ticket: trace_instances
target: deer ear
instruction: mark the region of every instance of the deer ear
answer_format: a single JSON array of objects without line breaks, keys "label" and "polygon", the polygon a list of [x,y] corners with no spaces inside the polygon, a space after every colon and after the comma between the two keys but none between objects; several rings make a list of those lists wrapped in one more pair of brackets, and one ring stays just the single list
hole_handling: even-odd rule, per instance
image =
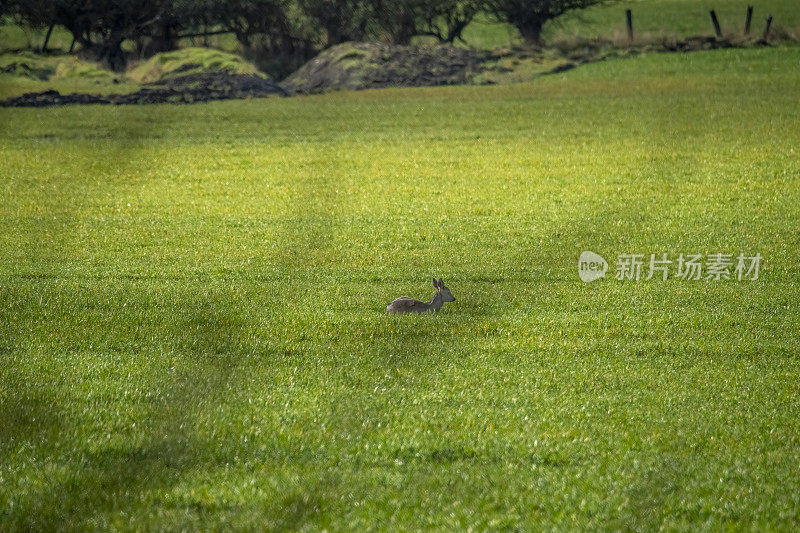
[{"label": "deer ear", "polygon": [[439,278],[438,282],[438,286],[443,289],[444,285],[442,278]]},{"label": "deer ear", "polygon": [[439,287],[437,283],[437,281],[435,277],[432,278],[433,284],[433,286],[438,289]]}]

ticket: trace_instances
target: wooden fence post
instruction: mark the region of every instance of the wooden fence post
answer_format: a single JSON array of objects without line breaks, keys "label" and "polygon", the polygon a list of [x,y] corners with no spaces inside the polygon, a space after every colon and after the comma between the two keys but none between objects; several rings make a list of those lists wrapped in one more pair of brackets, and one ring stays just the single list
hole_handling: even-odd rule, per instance
[{"label": "wooden fence post", "polygon": [[721,30],[716,14],[714,10],[711,10],[710,13],[711,18],[713,23],[716,35],[717,38],[721,38],[722,34]]},{"label": "wooden fence post", "polygon": [[770,30],[773,18],[771,15],[767,18],[766,24],[763,35],[763,40],[766,41]]},{"label": "wooden fence post", "polygon": [[627,30],[629,42],[632,42],[634,37],[633,31],[632,14],[631,9],[626,9],[626,18]]},{"label": "wooden fence post", "polygon": [[751,24],[753,12],[753,6],[748,6],[747,9],[746,21],[745,25],[744,34],[749,36],[750,32]]}]

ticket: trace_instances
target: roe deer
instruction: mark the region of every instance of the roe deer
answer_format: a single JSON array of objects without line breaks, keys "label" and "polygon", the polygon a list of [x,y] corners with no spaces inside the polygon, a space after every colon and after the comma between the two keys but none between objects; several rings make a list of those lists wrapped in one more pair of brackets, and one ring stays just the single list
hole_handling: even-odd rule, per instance
[{"label": "roe deer", "polygon": [[455,299],[449,289],[444,284],[441,278],[438,281],[433,277],[433,284],[436,289],[436,292],[432,300],[428,303],[415,300],[408,297],[401,297],[395,300],[388,305],[386,310],[387,314],[404,313],[424,313],[431,312],[438,313],[444,302],[453,302]]}]

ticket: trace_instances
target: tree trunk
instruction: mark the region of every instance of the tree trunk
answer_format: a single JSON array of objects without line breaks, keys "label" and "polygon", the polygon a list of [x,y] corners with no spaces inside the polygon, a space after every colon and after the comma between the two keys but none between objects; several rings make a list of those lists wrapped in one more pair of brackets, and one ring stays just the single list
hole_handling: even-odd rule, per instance
[{"label": "tree trunk", "polygon": [[530,19],[525,21],[519,21],[516,25],[520,33],[526,44],[537,47],[541,47],[544,43],[542,33],[545,20],[539,19]]},{"label": "tree trunk", "polygon": [[96,58],[107,68],[115,72],[123,72],[127,65],[127,60],[121,46],[123,41],[122,37],[112,36],[101,43],[96,49]]},{"label": "tree trunk", "polygon": [[177,47],[177,40],[175,35],[170,26],[165,24],[161,27],[161,31],[154,36],[153,36],[150,44],[151,48],[151,53],[157,53],[175,50]]},{"label": "tree trunk", "polygon": [[341,27],[341,25],[335,20],[325,24],[325,28],[327,39],[327,47],[333,46],[341,43],[347,40],[344,36]]},{"label": "tree trunk", "polygon": [[402,45],[406,46],[410,44],[412,37],[417,33],[415,25],[413,20],[409,18],[402,18],[393,37],[394,44]]},{"label": "tree trunk", "polygon": [[48,44],[53,30],[55,25],[51,23],[48,30],[41,49],[41,52],[44,53],[47,51]]},{"label": "tree trunk", "polygon": [[241,46],[245,50],[252,48],[251,42],[251,38],[250,34],[242,30],[238,29],[234,29],[233,32],[235,36],[237,41]]},{"label": "tree trunk", "polygon": [[463,42],[462,34],[468,23],[464,21],[459,21],[454,23],[448,27],[448,33],[446,37],[445,42],[449,44],[453,44],[457,38]]}]

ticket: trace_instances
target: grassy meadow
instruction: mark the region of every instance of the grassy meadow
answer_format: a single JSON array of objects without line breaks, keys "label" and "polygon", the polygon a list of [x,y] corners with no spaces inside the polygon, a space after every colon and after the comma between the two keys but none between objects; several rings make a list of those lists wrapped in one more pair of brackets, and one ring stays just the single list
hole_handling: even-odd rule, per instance
[{"label": "grassy meadow", "polygon": [[[311,530],[428,529],[796,530],[800,525],[800,361],[798,357],[800,214],[800,47],[654,54],[597,63],[523,84],[382,90],[177,106],[74,106],[0,111],[0,530],[193,529]],[[580,251],[594,250],[612,261],[621,253],[759,253],[765,258],[758,281],[615,281],[612,276],[584,285],[576,274]],[[435,316],[386,316],[385,305],[399,295],[430,299],[432,275],[442,276],[457,299]]]}]

